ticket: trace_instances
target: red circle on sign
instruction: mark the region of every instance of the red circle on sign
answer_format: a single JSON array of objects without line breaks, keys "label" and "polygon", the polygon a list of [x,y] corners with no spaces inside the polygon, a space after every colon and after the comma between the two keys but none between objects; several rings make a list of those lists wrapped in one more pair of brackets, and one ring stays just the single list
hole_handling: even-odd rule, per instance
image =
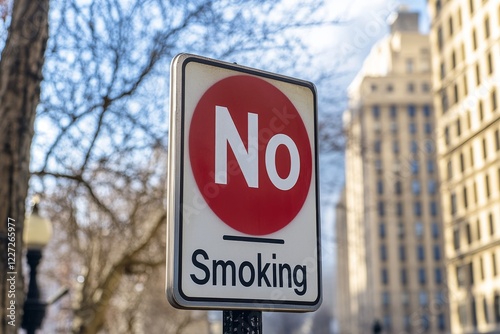
[{"label": "red circle on sign", "polygon": [[[308,134],[300,115],[289,99],[277,88],[263,79],[245,75],[237,75],[220,80],[213,85],[203,94],[194,111],[189,132],[189,153],[191,166],[198,188],[211,209],[224,223],[242,233],[253,235],[265,235],[278,231],[290,223],[301,210],[309,191],[312,174],[312,153]],[[216,150],[227,153],[225,172],[216,171]],[[237,137],[244,144],[244,149],[234,154],[238,147],[226,137],[229,128],[236,129],[237,136],[233,130],[233,139]],[[218,112],[219,122],[218,137],[219,147],[216,149],[216,108],[225,112],[225,123],[221,122],[222,116]],[[254,156],[249,155],[249,139],[251,147],[258,147]],[[243,172],[240,163],[257,170]],[[225,176],[225,183],[215,177],[217,173]],[[284,186],[279,180],[288,180]],[[247,134],[258,133],[256,138]],[[259,176],[252,179],[250,174]]]}]

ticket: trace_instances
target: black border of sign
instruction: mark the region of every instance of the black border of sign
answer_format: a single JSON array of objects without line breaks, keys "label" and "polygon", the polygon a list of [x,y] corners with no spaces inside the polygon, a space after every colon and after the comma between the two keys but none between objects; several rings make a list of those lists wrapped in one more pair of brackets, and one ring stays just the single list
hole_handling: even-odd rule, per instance
[{"label": "black border of sign", "polygon": [[[317,106],[317,94],[316,89],[313,83],[250,68],[239,66],[235,66],[230,63],[221,62],[192,55],[183,54],[187,56],[182,62],[181,81],[181,119],[180,134],[181,138],[180,149],[180,190],[179,195],[181,203],[179,212],[178,261],[178,278],[177,276],[178,287],[174,287],[182,298],[186,301],[195,303],[200,302],[227,303],[233,305],[214,305],[213,309],[221,309],[234,308],[249,309],[249,304],[260,305],[277,305],[276,309],[264,307],[260,308],[267,311],[284,311],[301,312],[313,311],[315,306],[319,307],[322,300],[322,269],[321,246],[321,231],[320,212],[318,150],[317,121],[318,117]],[[302,86],[307,88],[313,93],[314,109],[314,146],[316,209],[317,252],[318,286],[318,293],[317,298],[313,302],[287,301],[259,299],[225,298],[193,297],[187,296],[182,290],[182,251],[183,229],[183,209],[184,171],[185,99],[186,98],[185,89],[186,80],[185,75],[185,69],[190,62],[195,62],[219,68],[222,68],[258,77],[262,77],[275,80]],[[191,308],[196,308],[196,306],[181,305],[180,306]],[[291,308],[280,308],[279,305],[287,306],[288,304]],[[308,309],[300,309],[300,306],[309,307]],[[213,307],[201,306],[198,308],[211,308]],[[241,307],[234,307],[235,304],[241,305]],[[253,308],[258,309],[255,305]]]}]

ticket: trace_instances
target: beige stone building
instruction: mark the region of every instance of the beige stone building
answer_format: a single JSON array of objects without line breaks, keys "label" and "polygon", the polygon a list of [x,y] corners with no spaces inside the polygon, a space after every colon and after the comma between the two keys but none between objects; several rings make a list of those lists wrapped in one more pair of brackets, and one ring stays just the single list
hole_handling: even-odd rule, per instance
[{"label": "beige stone building", "polygon": [[446,333],[450,331],[447,302],[447,292],[444,262],[443,236],[435,139],[435,116],[431,83],[431,63],[429,38],[418,31],[418,13],[400,12],[391,25],[391,34],[374,47],[365,61],[362,69],[349,88],[350,104],[344,116],[345,129],[347,133],[346,163],[345,218],[337,221],[337,241],[343,249],[339,251],[338,290],[337,309],[345,308],[338,316],[341,333],[371,333],[376,320],[383,326],[383,333]]},{"label": "beige stone building", "polygon": [[431,30],[430,34],[433,68],[433,86],[438,135],[438,163],[442,181],[440,189],[442,194],[443,216],[445,231],[450,313],[452,333],[500,333],[500,108],[500,0],[429,0],[428,4],[431,20]]}]

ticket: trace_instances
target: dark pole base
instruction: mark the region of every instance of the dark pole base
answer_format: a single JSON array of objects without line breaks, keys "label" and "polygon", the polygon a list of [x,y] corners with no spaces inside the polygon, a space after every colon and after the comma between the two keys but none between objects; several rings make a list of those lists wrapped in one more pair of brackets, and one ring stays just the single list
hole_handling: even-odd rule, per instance
[{"label": "dark pole base", "polygon": [[223,334],[262,334],[262,311],[232,310],[224,310],[223,313]]}]

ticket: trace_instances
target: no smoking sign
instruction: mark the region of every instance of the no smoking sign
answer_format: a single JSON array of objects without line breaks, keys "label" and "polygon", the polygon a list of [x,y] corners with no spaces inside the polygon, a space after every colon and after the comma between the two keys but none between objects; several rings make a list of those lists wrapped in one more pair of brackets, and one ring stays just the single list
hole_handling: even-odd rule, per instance
[{"label": "no smoking sign", "polygon": [[319,226],[316,148],[316,93],[313,85],[307,82],[192,55],[180,54],[172,63],[172,79],[168,197],[167,295],[170,302],[177,307],[218,309],[225,308],[307,311],[316,310],[321,301]]}]

